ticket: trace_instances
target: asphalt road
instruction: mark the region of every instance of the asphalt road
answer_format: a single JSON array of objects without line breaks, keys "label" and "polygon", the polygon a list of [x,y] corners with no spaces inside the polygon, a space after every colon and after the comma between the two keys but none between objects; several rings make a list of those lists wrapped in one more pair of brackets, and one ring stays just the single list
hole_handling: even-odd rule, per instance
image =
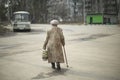
[{"label": "asphalt road", "polygon": [[62,69],[60,72],[51,69],[51,65],[46,61],[43,61],[41,57],[42,57],[42,48],[46,35],[46,31],[50,29],[51,27],[50,25],[44,24],[32,24],[31,26],[33,31],[29,32],[16,32],[14,33],[12,32],[4,36],[0,37],[0,80],[120,80],[120,27],[119,27],[115,25],[68,25],[59,25],[63,30],[64,36],[65,34],[66,45],[66,49],[69,66],[67,69],[66,64],[61,64]]}]

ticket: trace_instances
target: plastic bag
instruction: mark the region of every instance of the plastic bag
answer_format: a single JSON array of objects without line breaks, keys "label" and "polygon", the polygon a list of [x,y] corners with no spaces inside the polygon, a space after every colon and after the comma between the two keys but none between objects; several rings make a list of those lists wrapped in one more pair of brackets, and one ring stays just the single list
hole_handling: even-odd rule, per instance
[{"label": "plastic bag", "polygon": [[48,58],[48,51],[44,50],[42,54],[42,58],[45,62]]}]

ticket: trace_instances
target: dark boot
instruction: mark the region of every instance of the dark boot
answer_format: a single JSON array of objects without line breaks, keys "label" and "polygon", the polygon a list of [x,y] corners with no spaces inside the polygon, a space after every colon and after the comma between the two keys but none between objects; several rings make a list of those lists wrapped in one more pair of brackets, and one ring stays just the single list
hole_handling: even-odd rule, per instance
[{"label": "dark boot", "polygon": [[57,62],[57,70],[61,70],[60,64],[61,63]]},{"label": "dark boot", "polygon": [[55,63],[51,63],[53,69],[55,69]]}]

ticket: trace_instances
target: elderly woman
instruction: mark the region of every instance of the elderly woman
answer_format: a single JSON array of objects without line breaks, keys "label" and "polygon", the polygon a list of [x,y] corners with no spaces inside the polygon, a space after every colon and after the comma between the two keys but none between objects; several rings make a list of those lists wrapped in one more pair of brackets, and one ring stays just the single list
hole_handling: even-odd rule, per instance
[{"label": "elderly woman", "polygon": [[43,48],[45,51],[47,46],[48,56],[48,63],[51,63],[53,69],[56,69],[56,66],[54,65],[57,65],[57,70],[61,70],[60,63],[64,63],[64,58],[63,53],[62,46],[65,46],[65,42],[64,37],[62,30],[62,29],[57,26],[59,24],[58,20],[53,20],[49,23],[52,25],[52,29],[47,32],[47,36],[45,42],[43,46]]}]

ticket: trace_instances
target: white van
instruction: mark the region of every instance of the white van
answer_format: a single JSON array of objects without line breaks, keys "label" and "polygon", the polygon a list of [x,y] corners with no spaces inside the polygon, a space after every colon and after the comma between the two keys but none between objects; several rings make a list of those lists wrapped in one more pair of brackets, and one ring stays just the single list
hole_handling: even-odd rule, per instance
[{"label": "white van", "polygon": [[14,12],[13,17],[14,17],[13,20],[12,24],[13,28],[13,31],[16,32],[18,30],[24,30],[31,31],[30,23],[31,25],[30,18],[30,13],[26,11],[16,11],[18,12]]}]

